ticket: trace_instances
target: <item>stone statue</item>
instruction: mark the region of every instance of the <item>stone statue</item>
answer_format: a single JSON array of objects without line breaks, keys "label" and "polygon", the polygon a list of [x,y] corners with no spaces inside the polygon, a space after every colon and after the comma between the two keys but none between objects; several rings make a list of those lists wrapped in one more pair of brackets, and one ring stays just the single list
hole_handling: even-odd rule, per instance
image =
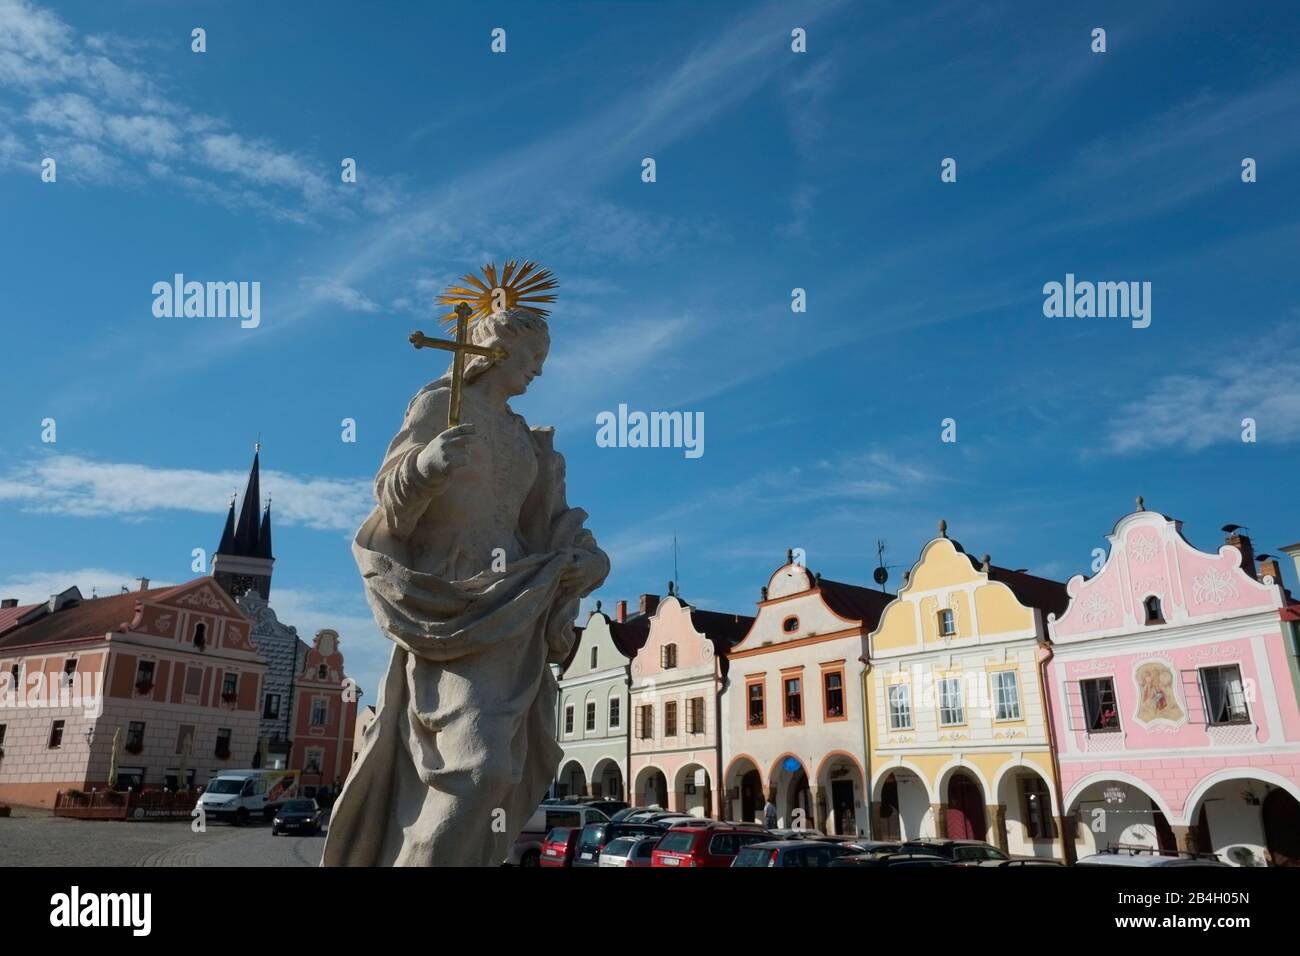
[{"label": "stone statue", "polygon": [[[564,459],[553,449],[553,429],[530,427],[507,403],[540,374],[550,343],[544,312],[512,303],[508,309],[483,314],[459,339],[478,348],[455,357],[462,366],[426,386],[412,400],[375,480],[377,505],[352,544],[376,622],[396,645],[381,688],[377,716],[365,734],[362,752],[333,809],[322,865],[497,866],[547,791],[562,753],[555,739],[557,685],[549,666],[570,653],[579,600],[603,583],[609,561],[584,526],[587,514],[566,504]],[[447,427],[455,391],[461,424]]]}]

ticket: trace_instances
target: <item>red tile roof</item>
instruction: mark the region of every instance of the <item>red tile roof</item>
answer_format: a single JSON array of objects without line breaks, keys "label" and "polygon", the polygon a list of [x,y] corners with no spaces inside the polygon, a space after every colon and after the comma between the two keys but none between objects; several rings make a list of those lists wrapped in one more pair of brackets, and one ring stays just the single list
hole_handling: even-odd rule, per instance
[{"label": "red tile roof", "polygon": [[896,596],[884,591],[821,578],[819,584],[821,595],[826,604],[841,617],[862,622],[867,630],[874,630],[878,624],[884,609]]},{"label": "red tile roof", "polygon": [[20,618],[32,610],[40,606],[39,604],[29,604],[27,605],[20,605],[10,608],[6,608],[0,609],[0,634],[16,626]]},{"label": "red tile roof", "polygon": [[157,600],[176,588],[162,587],[141,591],[135,591],[104,597],[86,599],[0,634],[0,650],[22,646],[55,643],[97,637],[119,630],[134,617],[137,603],[143,600]]}]

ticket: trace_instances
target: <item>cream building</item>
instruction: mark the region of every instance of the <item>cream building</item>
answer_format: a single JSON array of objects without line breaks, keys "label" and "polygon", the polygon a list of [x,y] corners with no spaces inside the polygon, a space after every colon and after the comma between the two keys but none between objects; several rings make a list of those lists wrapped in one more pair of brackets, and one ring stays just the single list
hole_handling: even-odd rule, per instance
[{"label": "cream building", "polygon": [[777,826],[815,828],[827,833],[864,835],[868,828],[864,762],[865,742],[861,692],[865,635],[878,621],[892,594],[821,579],[787,555],[787,563],[772,574],[750,630],[728,653],[729,671],[723,698],[723,744],[727,817],[761,823],[767,797],[777,805]]},{"label": "cream building", "polygon": [[1046,659],[1046,614],[1062,612],[1067,600],[1064,584],[972,560],[939,524],[941,536],[929,542],[868,640],[867,729],[871,759],[872,836],[878,838],[948,837],[990,841],[1012,855],[1063,858],[1060,807],[1040,665]]}]

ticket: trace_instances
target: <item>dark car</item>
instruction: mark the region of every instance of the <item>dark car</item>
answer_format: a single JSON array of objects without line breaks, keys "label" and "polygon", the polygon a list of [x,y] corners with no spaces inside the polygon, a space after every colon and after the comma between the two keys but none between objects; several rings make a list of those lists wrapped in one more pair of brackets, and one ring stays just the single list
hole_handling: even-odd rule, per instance
[{"label": "dark car", "polygon": [[865,854],[870,855],[895,853],[901,850],[901,843],[896,841],[877,841],[862,839],[844,839],[839,842],[857,854]]},{"label": "dark car", "polygon": [[769,840],[762,842],[752,843],[739,850],[732,867],[827,867],[834,859],[855,854],[846,847],[822,841],[808,840]]},{"label": "dark car", "polygon": [[705,823],[670,828],[654,849],[651,867],[730,867],[741,849],[751,844],[769,841],[773,838],[767,831],[752,827]]},{"label": "dark car", "polygon": [[980,866],[990,863],[1006,861],[1011,858],[995,846],[983,841],[947,839],[917,839],[904,842],[900,851],[940,856],[959,866]]},{"label": "dark car", "polygon": [[629,836],[652,836],[659,837],[664,834],[663,828],[649,824],[631,823],[597,822],[584,826],[580,833],[573,863],[574,867],[598,867],[600,854],[606,844],[617,838]]},{"label": "dark car", "polygon": [[281,833],[304,833],[308,835],[315,835],[320,832],[321,820],[321,812],[312,799],[291,799],[281,803],[273,818],[271,834],[276,837]]},{"label": "dark car", "polygon": [[581,829],[565,827],[554,827],[544,838],[538,863],[542,867],[567,867],[572,866]]},{"label": "dark car", "polygon": [[951,861],[935,855],[906,853],[864,853],[845,855],[832,860],[827,866],[834,867],[902,868],[952,867]]}]

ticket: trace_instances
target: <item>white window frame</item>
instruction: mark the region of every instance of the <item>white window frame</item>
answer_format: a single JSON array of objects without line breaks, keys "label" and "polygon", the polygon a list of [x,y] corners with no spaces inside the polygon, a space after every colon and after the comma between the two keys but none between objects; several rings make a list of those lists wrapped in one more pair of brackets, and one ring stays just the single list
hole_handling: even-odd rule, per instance
[{"label": "white window frame", "polygon": [[584,724],[585,732],[593,732],[596,730],[597,716],[597,703],[594,700],[585,702],[585,722]]},{"label": "white window frame", "polygon": [[570,702],[565,705],[564,722],[564,732],[565,736],[571,736],[574,732],[576,726],[575,707],[574,703]]},{"label": "white window frame", "polygon": [[[1016,671],[1012,669],[992,671],[990,675],[990,679],[993,686],[994,712],[994,721],[1017,721],[1021,719],[1021,712],[1018,689],[1018,679]],[[1007,694],[1007,683],[1005,678],[1010,678],[1010,695]],[[1004,707],[1008,712],[1004,713]]]},{"label": "white window frame", "polygon": [[[891,730],[912,730],[912,713],[910,689],[910,682],[900,682],[888,685],[887,693],[889,718],[889,726]],[[896,691],[901,691],[901,697],[896,696]]]},{"label": "white window frame", "polygon": [[[958,677],[939,677],[937,681],[938,685],[938,715],[940,727],[960,726],[966,724],[962,686],[962,679]],[[945,710],[951,716],[956,715],[956,720],[944,720]],[[952,693],[949,689],[955,689]]]},{"label": "white window frame", "polygon": [[940,636],[947,637],[955,636],[957,632],[955,614],[952,609],[944,608],[939,611],[939,628]]},{"label": "white window frame", "polygon": [[614,695],[608,699],[607,718],[607,729],[618,729],[621,725],[621,697]]}]

